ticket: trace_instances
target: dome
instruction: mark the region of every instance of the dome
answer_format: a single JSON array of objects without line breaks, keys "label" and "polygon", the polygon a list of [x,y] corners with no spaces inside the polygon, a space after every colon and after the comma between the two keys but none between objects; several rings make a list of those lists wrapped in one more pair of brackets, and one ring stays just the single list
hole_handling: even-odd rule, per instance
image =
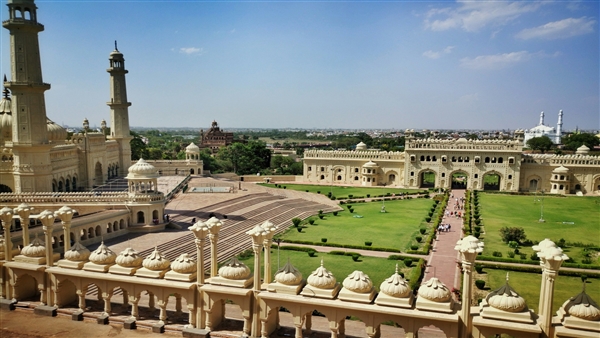
[{"label": "dome", "polygon": [[102,243],[101,241],[101,245],[94,251],[93,251],[89,257],[89,259],[92,263],[104,265],[114,263],[116,258],[116,254]]},{"label": "dome", "polygon": [[323,265],[323,261],[321,261],[321,266],[311,273],[306,282],[311,286],[321,289],[331,289],[335,287],[336,283],[336,279],[331,272],[326,269]]},{"label": "dome", "polygon": [[116,257],[115,261],[118,265],[126,268],[130,268],[139,267],[141,264],[143,259],[138,253],[138,252],[131,248],[126,248]]},{"label": "dome", "polygon": [[410,297],[411,291],[410,287],[408,283],[398,272],[398,265],[396,265],[396,270],[394,274],[381,283],[380,287],[380,291],[385,294],[393,297],[402,298]]},{"label": "dome", "polygon": [[467,139],[463,138],[460,138],[456,140],[456,144],[458,144],[463,145],[468,143]]},{"label": "dome", "polygon": [[157,169],[152,165],[148,163],[143,159],[141,157],[134,165],[130,166],[128,170],[129,174],[128,174],[127,178],[135,178],[136,176],[147,177],[157,177],[158,173]]},{"label": "dome", "polygon": [[46,251],[46,249],[43,243],[40,239],[36,237],[30,244],[22,248],[21,253],[23,255],[27,257],[45,257]]},{"label": "dome", "polygon": [[77,242],[64,254],[64,258],[70,261],[80,262],[81,261],[86,261],[89,257],[91,253],[90,252],[87,248],[78,242]]},{"label": "dome", "polygon": [[569,173],[569,169],[561,165],[561,166],[553,170],[552,173],[561,174],[565,174]]},{"label": "dome", "polygon": [[367,150],[367,145],[361,141],[362,142],[359,142],[356,146],[356,150]]},{"label": "dome", "polygon": [[288,261],[285,266],[278,270],[275,274],[275,280],[279,283],[287,285],[296,285],[300,284],[302,280],[302,276],[301,272],[294,267],[288,259]]},{"label": "dome", "polygon": [[378,167],[378,165],[374,162],[370,161],[366,163],[363,166],[363,167],[370,168],[374,167]]},{"label": "dome", "polygon": [[218,272],[219,276],[227,279],[234,280],[241,280],[249,278],[251,273],[250,269],[246,265],[242,263],[234,256],[228,263],[220,268]]},{"label": "dome", "polygon": [[186,152],[192,153],[196,153],[200,151],[200,148],[192,142],[186,148]]},{"label": "dome", "polygon": [[196,261],[191,258],[188,253],[184,253],[177,257],[171,264],[171,269],[177,273],[188,274],[192,273],[196,271]]},{"label": "dome", "polygon": [[509,312],[521,312],[526,308],[526,304],[524,299],[514,290],[510,286],[507,282],[504,286],[494,291],[490,292],[486,298],[487,303],[492,307],[501,310]]},{"label": "dome", "polygon": [[585,320],[596,321],[600,320],[600,310],[598,306],[590,296],[585,293],[583,290],[581,293],[574,297],[568,300],[564,306],[565,310],[572,316]]},{"label": "dome", "polygon": [[47,124],[48,140],[54,143],[64,143],[68,135],[67,131],[61,126],[59,125],[47,118],[46,121]]},{"label": "dome", "polygon": [[429,281],[419,287],[418,291],[418,295],[428,300],[436,302],[448,302],[451,298],[451,294],[447,287],[436,277],[432,277]]},{"label": "dome", "polygon": [[356,270],[350,274],[342,283],[345,288],[350,291],[358,293],[369,293],[373,289],[373,285],[368,275],[365,274],[361,271]]},{"label": "dome", "polygon": [[577,148],[576,153],[576,154],[583,155],[587,155],[589,153],[590,149],[591,148],[587,147],[585,144],[580,147]]},{"label": "dome", "polygon": [[162,253],[158,251],[156,246],[154,250],[150,255],[144,259],[142,263],[143,267],[149,270],[158,271],[168,269],[171,263]]}]

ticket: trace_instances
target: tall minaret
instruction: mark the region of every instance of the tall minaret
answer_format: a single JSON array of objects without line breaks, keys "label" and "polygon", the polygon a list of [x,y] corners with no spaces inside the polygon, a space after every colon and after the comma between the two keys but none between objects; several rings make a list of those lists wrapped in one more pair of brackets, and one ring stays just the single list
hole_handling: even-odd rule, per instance
[{"label": "tall minaret", "polygon": [[544,125],[544,113],[543,110],[540,114],[540,120],[539,124],[540,126]]},{"label": "tall minaret", "polygon": [[110,75],[110,89],[111,99],[107,104],[111,110],[111,130],[109,138],[117,141],[119,145],[119,176],[126,176],[131,163],[131,151],[130,142],[131,138],[129,125],[128,108],[132,104],[127,101],[127,96],[125,76],[128,72],[125,68],[123,54],[119,52],[115,40],[115,50],[109,55],[110,66],[107,70]]},{"label": "tall minaret", "polygon": [[35,192],[52,191],[51,178],[51,164],[49,151],[51,147],[48,141],[44,91],[50,89],[50,84],[43,83],[38,38],[38,33],[44,30],[44,26],[37,22],[37,8],[33,0],[8,0],[9,19],[3,22],[3,26],[10,31],[11,69],[11,81],[5,82],[5,86],[12,92],[12,144],[14,156],[14,192]]},{"label": "tall minaret", "polygon": [[563,123],[562,120],[563,116],[563,112],[564,111],[560,110],[558,115],[557,130],[556,128],[555,144],[561,144],[562,128]]}]

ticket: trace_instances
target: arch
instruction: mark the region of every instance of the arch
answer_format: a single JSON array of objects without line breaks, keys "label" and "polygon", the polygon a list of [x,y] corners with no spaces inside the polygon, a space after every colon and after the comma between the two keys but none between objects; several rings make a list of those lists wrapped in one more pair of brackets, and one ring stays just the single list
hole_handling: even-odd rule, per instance
[{"label": "arch", "polygon": [[436,178],[436,174],[433,170],[429,169],[425,169],[419,173],[419,187],[422,188],[427,188],[434,187],[435,185]]},{"label": "arch", "polygon": [[496,191],[500,191],[501,189],[501,174],[495,171],[492,171],[484,173],[483,178],[483,186],[484,190]]},{"label": "arch", "polygon": [[77,191],[77,178],[74,176],[72,179],[72,183],[71,181],[72,187],[72,191]]},{"label": "arch", "polygon": [[468,175],[465,171],[459,170],[458,170],[451,173],[451,188],[454,189],[466,189],[468,185]]},{"label": "arch", "polygon": [[137,223],[143,223],[141,224],[145,223],[145,216],[143,211],[139,211],[138,213],[137,211]]},{"label": "arch", "polygon": [[71,183],[69,178],[68,177],[65,181],[65,190],[66,192],[70,192],[71,190]]},{"label": "arch", "polygon": [[534,192],[542,189],[542,180],[540,176],[536,175],[532,175],[527,178],[526,182],[527,182],[528,189],[530,192]]},{"label": "arch", "polygon": [[79,231],[80,237],[80,241],[82,241],[87,239],[87,231],[84,229],[80,229]]},{"label": "arch", "polygon": [[438,331],[436,337],[439,337],[439,335],[443,334],[447,337],[452,335],[445,331],[444,328],[431,324],[429,325],[425,325],[420,327],[416,330],[416,337],[425,336],[427,332],[428,333],[429,333],[433,330]]},{"label": "arch", "polygon": [[93,227],[90,227],[88,230],[87,238],[89,238],[90,239],[95,237],[95,235]]},{"label": "arch", "polygon": [[57,192],[58,191],[57,188],[58,190],[57,185],[57,181],[54,179],[53,178],[52,185],[52,190],[53,192]]},{"label": "arch", "polygon": [[39,301],[40,293],[38,286],[38,281],[32,276],[26,273],[16,277],[14,288],[14,292],[13,297],[19,301],[28,300],[32,300]]},{"label": "arch", "polygon": [[111,223],[108,223],[106,226],[106,233],[111,233],[112,231],[112,227]]},{"label": "arch", "polygon": [[593,181],[592,190],[597,193],[600,193],[600,175],[596,175],[592,180]]},{"label": "arch", "polygon": [[113,224],[113,231],[118,231],[119,229],[119,225],[118,221],[114,221]]},{"label": "arch", "polygon": [[124,229],[126,228],[126,224],[124,220],[122,218],[119,222],[119,227],[120,229]]},{"label": "arch", "polygon": [[96,238],[97,236],[101,236],[102,235],[101,226],[99,225],[97,225],[95,229],[95,234]]},{"label": "arch", "polygon": [[190,174],[193,175],[194,175],[194,170],[192,167],[190,170]]},{"label": "arch", "polygon": [[0,184],[0,193],[11,193],[13,192],[11,188],[9,186],[2,184]]},{"label": "arch", "polygon": [[57,289],[55,303],[59,307],[64,307],[68,305],[72,305],[76,308],[78,299],[77,294],[77,290],[75,285],[70,279],[64,278],[66,279],[59,280],[56,287]]},{"label": "arch", "polygon": [[103,178],[103,170],[102,165],[100,162],[96,162],[95,166],[94,177],[94,185],[98,186],[102,185],[104,181]]}]

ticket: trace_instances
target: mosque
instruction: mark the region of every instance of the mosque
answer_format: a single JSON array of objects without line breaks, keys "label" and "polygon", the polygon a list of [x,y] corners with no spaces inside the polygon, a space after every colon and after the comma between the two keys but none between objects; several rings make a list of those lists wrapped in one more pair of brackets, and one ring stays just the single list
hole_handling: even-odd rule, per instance
[{"label": "mosque", "polygon": [[525,130],[524,135],[523,145],[526,146],[528,140],[535,137],[547,136],[551,139],[554,144],[561,144],[562,131],[563,119],[563,111],[559,110],[557,126],[558,127],[554,128],[544,124],[544,114],[543,110],[540,114],[540,120],[538,125],[528,130]]},{"label": "mosque", "polygon": [[[502,333],[518,337],[596,337],[600,331],[600,308],[584,291],[569,299],[556,300],[564,303],[556,315],[551,313],[555,282],[561,265],[568,257],[552,242],[546,239],[533,248],[539,257],[543,273],[539,305],[535,312],[509,283],[490,293],[479,306],[471,306],[473,264],[483,244],[470,235],[458,241],[455,248],[464,273],[462,299],[456,299],[448,288],[434,277],[412,291],[402,275],[392,271],[376,292],[372,282],[362,271],[355,271],[340,283],[322,262],[309,276],[303,276],[290,262],[272,275],[270,268],[270,248],[277,225],[267,221],[246,232],[254,253],[254,272],[234,258],[219,268],[217,260],[218,238],[223,222],[213,217],[190,226],[197,252],[183,252],[171,262],[157,248],[144,258],[131,247],[116,254],[103,244],[91,252],[86,246],[134,231],[159,231],[164,229],[163,219],[166,197],[157,188],[160,171],[202,172],[196,145],[188,146],[186,161],[151,164],[141,159],[132,165],[131,156],[124,58],[117,48],[109,55],[111,129],[109,134],[91,131],[84,121],[84,131],[67,139],[67,132],[47,118],[43,93],[51,87],[42,80],[38,35],[45,27],[38,22],[37,8],[33,0],[8,0],[9,19],[2,23],[10,32],[11,73],[0,108],[2,160],[0,176],[3,191],[0,195],[0,219],[4,235],[0,242],[0,305],[2,311],[13,310],[18,301],[29,300],[37,314],[55,316],[58,310],[76,306],[70,315],[73,320],[83,320],[90,302],[103,305],[101,313],[93,318],[100,324],[118,322],[126,329],[134,329],[142,311],[159,311],[158,319],[152,327],[153,332],[164,333],[167,322],[178,324],[185,337],[207,337],[224,319],[226,299],[240,307],[244,321],[243,336],[266,338],[278,328],[280,309],[286,308],[294,318],[295,338],[310,334],[312,313],[316,310],[327,317],[332,338],[342,337],[347,316],[360,317],[365,323],[367,337],[381,337],[381,323],[394,322],[404,329],[405,337],[417,337],[420,328],[433,325],[449,337],[487,337]],[[465,174],[468,188],[485,189],[484,177],[490,173],[502,177],[498,189],[504,191],[547,189],[555,193],[567,193],[579,190],[587,194],[600,191],[599,159],[580,148],[578,155],[522,155],[519,145],[523,141],[444,141],[409,137],[406,152],[393,153],[366,150],[363,146],[352,152],[308,151],[305,163],[305,179],[309,181],[414,187],[422,186],[425,171],[433,173],[435,186],[451,187],[455,173]],[[88,191],[114,177],[126,177],[127,190],[122,192]],[[210,274],[204,274],[204,250],[210,242]],[[116,298],[128,316],[115,315],[112,307]],[[175,303],[175,316],[168,318],[167,304]],[[86,296],[91,289],[97,290],[97,299],[91,300]],[[20,230],[12,231],[18,221]]]}]

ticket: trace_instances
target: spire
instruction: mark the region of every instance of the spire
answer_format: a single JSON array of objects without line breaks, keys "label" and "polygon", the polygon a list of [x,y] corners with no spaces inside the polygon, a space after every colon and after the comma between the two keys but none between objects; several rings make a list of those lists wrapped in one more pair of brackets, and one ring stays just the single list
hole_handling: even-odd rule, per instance
[{"label": "spire", "polygon": [[543,110],[540,114],[540,120],[539,124],[540,126],[544,125],[544,113]]},{"label": "spire", "polygon": [[115,42],[115,51],[118,51],[117,44],[117,40],[115,40],[114,44]]},{"label": "spire", "polygon": [[562,130],[563,121],[562,123],[563,112],[564,111],[560,110],[558,116],[557,128],[556,129],[555,144],[561,144]]}]

